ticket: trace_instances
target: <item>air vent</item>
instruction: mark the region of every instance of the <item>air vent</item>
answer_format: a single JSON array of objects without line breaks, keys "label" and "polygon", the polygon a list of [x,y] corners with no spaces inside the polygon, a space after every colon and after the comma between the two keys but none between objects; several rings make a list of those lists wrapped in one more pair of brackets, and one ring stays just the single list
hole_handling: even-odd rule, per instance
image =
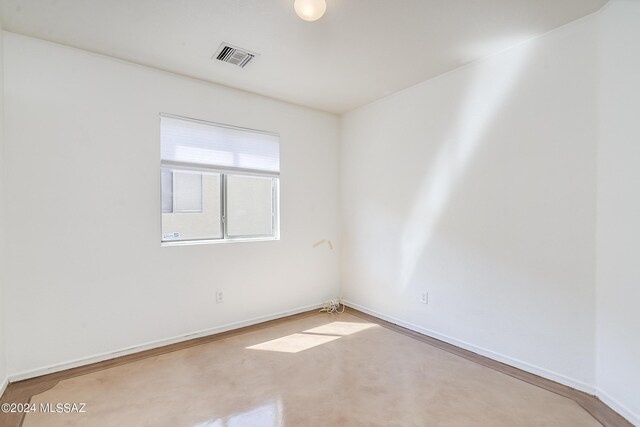
[{"label": "air vent", "polygon": [[245,49],[239,48],[224,42],[223,42],[215,53],[212,58],[214,58],[220,61],[229,63],[237,66],[243,68],[256,57],[256,54]]}]

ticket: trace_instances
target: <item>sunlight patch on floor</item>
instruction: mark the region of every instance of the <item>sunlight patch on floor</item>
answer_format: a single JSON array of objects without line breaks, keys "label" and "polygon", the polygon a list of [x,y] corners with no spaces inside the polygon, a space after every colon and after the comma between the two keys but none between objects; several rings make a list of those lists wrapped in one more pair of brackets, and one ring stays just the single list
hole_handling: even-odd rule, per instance
[{"label": "sunlight patch on floor", "polygon": [[288,353],[297,353],[338,339],[344,336],[350,335],[379,325],[372,323],[344,322],[336,321],[330,323],[309,329],[299,333],[295,333],[290,335],[247,347],[245,349],[272,351]]},{"label": "sunlight patch on floor", "polygon": [[337,321],[328,324],[317,327],[304,331],[304,333],[319,334],[333,335],[344,336],[348,335],[368,329],[377,325],[370,323],[366,323],[344,322]]},{"label": "sunlight patch on floor", "polygon": [[290,353],[297,353],[335,340],[340,338],[340,336],[319,335],[299,333],[295,333],[290,335],[248,347],[246,349],[272,351]]}]

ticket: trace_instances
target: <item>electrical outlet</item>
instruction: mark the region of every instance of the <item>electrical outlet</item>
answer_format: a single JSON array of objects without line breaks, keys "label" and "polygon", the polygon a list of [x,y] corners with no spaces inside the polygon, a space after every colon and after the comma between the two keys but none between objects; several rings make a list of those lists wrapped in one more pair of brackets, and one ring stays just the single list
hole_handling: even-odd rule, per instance
[{"label": "electrical outlet", "polygon": [[216,291],[216,303],[223,303],[224,301],[224,296],[223,291]]},{"label": "electrical outlet", "polygon": [[424,304],[428,304],[428,292],[426,291],[422,291],[420,294],[420,302]]}]

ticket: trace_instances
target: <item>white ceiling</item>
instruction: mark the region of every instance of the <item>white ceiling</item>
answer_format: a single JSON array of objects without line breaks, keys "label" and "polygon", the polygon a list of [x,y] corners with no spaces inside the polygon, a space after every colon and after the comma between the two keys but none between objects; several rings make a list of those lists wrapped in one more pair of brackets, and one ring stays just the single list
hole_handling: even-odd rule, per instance
[{"label": "white ceiling", "polygon": [[[304,22],[293,12],[293,0],[1,0],[1,13],[4,29],[210,81],[334,113],[344,112],[457,67],[462,64],[504,49],[595,11],[605,4],[607,0],[329,0],[326,15],[317,22]],[[244,69],[210,59],[222,41],[257,52],[261,55]]]}]

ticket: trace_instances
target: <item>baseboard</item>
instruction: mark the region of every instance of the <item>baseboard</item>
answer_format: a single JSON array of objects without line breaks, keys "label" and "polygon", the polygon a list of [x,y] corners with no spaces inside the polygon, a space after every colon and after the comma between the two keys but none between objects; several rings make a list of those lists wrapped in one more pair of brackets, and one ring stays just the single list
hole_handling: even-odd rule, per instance
[{"label": "baseboard", "polygon": [[539,376],[556,382],[586,393],[592,395],[596,395],[596,388],[594,386],[558,373],[493,351],[485,348],[479,347],[464,341],[427,329],[415,324],[396,318],[347,300],[341,300],[345,305],[352,308],[402,327],[439,340],[489,358]]},{"label": "baseboard", "polygon": [[221,333],[297,314],[312,310],[321,308],[323,304],[319,303],[250,319],[227,324],[212,328],[166,339],[151,342],[114,351],[77,359],[58,364],[43,367],[9,375],[5,382],[5,388],[7,381],[11,383],[41,376],[78,367],[140,352],[193,339]]},{"label": "baseboard", "polygon": [[5,377],[0,384],[0,401],[9,383],[9,381],[8,377]]},{"label": "baseboard", "polygon": [[633,412],[627,407],[612,397],[602,390],[598,388],[596,391],[596,395],[602,402],[621,415],[634,425],[636,426],[640,426],[640,415]]}]

